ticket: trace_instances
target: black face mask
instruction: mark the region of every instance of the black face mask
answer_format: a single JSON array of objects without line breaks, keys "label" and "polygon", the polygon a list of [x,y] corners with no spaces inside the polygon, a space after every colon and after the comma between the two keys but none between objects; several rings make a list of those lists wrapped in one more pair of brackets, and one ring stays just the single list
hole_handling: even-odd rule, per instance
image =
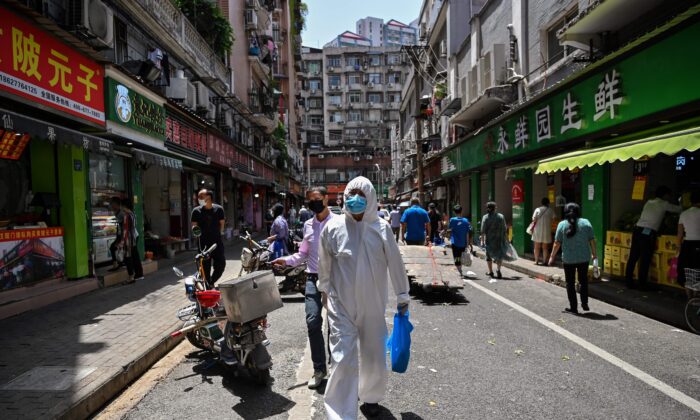
[{"label": "black face mask", "polygon": [[323,204],[323,200],[310,200],[309,203],[309,209],[315,213],[317,214],[323,212],[323,210],[327,207]]}]

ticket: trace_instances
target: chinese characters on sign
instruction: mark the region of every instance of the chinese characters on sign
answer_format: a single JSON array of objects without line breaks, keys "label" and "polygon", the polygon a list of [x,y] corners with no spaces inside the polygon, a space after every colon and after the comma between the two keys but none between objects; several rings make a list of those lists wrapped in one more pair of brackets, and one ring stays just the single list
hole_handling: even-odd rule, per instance
[{"label": "chinese characters on sign", "polygon": [[236,156],[238,153],[234,146],[222,138],[208,132],[208,155],[214,163],[230,168],[235,166]]},{"label": "chinese characters on sign", "polygon": [[0,7],[0,12],[3,17],[0,21],[0,89],[84,119],[103,125],[105,121],[103,87],[103,67],[70,48],[55,37],[34,26],[9,10]]},{"label": "chinese characters on sign", "polygon": [[207,154],[207,137],[206,133],[170,116],[166,117],[166,143],[180,146],[187,149],[204,155]]},{"label": "chinese characters on sign", "polygon": [[[597,86],[597,90],[594,94],[595,104],[595,113],[592,120],[597,121],[608,113],[611,119],[615,117],[617,111],[616,106],[621,105],[624,97],[621,88],[621,75],[614,69],[605,75],[602,81]],[[561,121],[558,134],[563,134],[571,130],[580,130],[585,126],[580,111],[581,104],[571,92],[566,92],[562,102]],[[554,138],[551,105],[548,104],[534,110],[535,120],[535,131],[537,143]],[[527,149],[530,136],[529,131],[528,117],[526,112],[515,119],[513,124],[514,144],[513,149]],[[503,155],[511,151],[509,140],[509,130],[507,124],[498,125],[496,153]],[[492,134],[488,134],[483,146],[486,160],[490,160],[490,153],[494,139]]]},{"label": "chinese characters on sign", "polygon": [[165,140],[166,122],[166,117],[165,108],[161,105],[150,100],[124,84],[120,83],[109,77],[105,79],[107,92],[107,119],[134,129],[158,139]]}]

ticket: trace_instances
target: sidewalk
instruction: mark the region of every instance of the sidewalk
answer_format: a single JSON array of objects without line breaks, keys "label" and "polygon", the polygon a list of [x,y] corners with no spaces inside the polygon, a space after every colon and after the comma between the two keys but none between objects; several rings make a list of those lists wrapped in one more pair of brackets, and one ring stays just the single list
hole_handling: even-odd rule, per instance
[{"label": "sidewalk", "polygon": [[[159,270],[133,285],[117,286],[98,290],[0,321],[2,336],[0,343],[0,416],[4,419],[17,418],[60,418],[81,419],[89,416],[146,370],[180,341],[168,335],[182,324],[175,316],[177,310],[188,304],[181,279],[172,274],[172,266],[176,265],[188,274],[194,270],[193,251],[180,253],[173,260],[161,260]],[[227,267],[222,279],[238,275],[230,261],[239,259],[243,241],[238,240],[226,246]]]},{"label": "sidewalk", "polygon": [[[684,291],[660,285],[658,290],[650,291],[644,291],[628,289],[623,281],[616,279],[611,279],[607,274],[603,274],[602,281],[589,283],[589,295],[594,298],[682,329],[688,329],[685,319],[684,310],[687,299]],[[521,258],[512,263],[504,262],[503,266],[535,278],[564,287],[566,287],[563,269],[559,266],[553,267],[536,265],[532,259]],[[477,254],[480,258],[485,259],[484,251],[476,247]]]}]

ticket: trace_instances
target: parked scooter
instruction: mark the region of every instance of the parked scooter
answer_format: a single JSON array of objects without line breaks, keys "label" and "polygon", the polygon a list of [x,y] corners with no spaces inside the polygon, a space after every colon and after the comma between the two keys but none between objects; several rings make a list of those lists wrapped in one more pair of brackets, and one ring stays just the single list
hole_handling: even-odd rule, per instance
[{"label": "parked scooter", "polygon": [[[181,328],[170,335],[174,337],[184,334],[188,341],[197,348],[210,351],[220,356],[222,346],[225,340],[235,356],[237,369],[247,369],[250,375],[260,384],[267,384],[270,380],[270,370],[272,366],[272,359],[266,348],[270,343],[266,336],[268,325],[266,313],[244,322],[231,322],[232,315],[228,312],[239,312],[235,306],[241,302],[228,302],[227,293],[223,293],[219,290],[209,288],[205,279],[203,262],[210,258],[211,253],[216,249],[216,244],[195,255],[197,270],[193,275],[184,278],[186,294],[192,304],[178,310],[177,317],[185,323]],[[193,235],[199,239],[202,230],[198,227],[193,227]],[[179,268],[172,267],[178,277],[183,278],[184,274]],[[218,283],[222,288],[230,281]],[[253,305],[258,302],[249,302],[245,305]]]},{"label": "parked scooter", "polygon": [[272,253],[268,248],[268,244],[266,240],[258,242],[252,239],[251,235],[247,231],[240,237],[247,242],[247,246],[243,248],[241,255],[241,269],[239,273],[239,277],[244,273],[250,273],[262,270],[272,270],[278,284],[280,292],[285,293],[298,293],[305,294],[306,280],[306,262],[295,267],[287,266],[272,266]]}]

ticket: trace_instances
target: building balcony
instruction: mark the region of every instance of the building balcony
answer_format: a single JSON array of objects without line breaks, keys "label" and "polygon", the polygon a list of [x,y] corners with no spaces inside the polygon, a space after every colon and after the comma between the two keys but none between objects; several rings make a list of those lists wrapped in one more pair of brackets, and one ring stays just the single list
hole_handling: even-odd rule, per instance
[{"label": "building balcony", "polygon": [[344,66],[344,72],[357,72],[366,71],[367,67],[366,65],[364,66],[357,64],[359,65],[348,65]]},{"label": "building balcony", "polygon": [[317,89],[310,89],[306,91],[304,91],[308,93],[307,97],[322,97],[324,92],[323,91],[323,90],[319,88]]},{"label": "building balcony", "polygon": [[337,92],[335,93],[343,92],[343,88],[339,85],[330,85],[327,93],[330,92],[330,93]]},{"label": "building balcony", "polygon": [[359,91],[363,90],[364,86],[363,84],[359,83],[352,83],[347,85],[346,85],[348,90],[353,91],[353,90],[358,91]]},{"label": "building balcony", "polygon": [[348,121],[345,123],[347,127],[355,128],[358,127],[362,127],[366,125],[366,123],[367,122],[359,120],[361,121]]},{"label": "building balcony", "polygon": [[351,110],[362,110],[367,108],[368,104],[365,102],[356,102],[354,103],[349,103],[347,104],[347,108]]},{"label": "building balcony", "polygon": [[485,89],[484,92],[473,100],[462,105],[461,109],[451,117],[449,122],[466,128],[472,128],[475,122],[492,114],[500,110],[503,105],[511,103],[517,98],[517,93],[513,85],[501,85]]},{"label": "building balcony", "polygon": [[305,110],[304,112],[308,115],[323,115],[324,112],[322,108],[305,108]]},{"label": "building balcony", "polygon": [[387,102],[383,105],[385,105],[385,109],[389,109],[398,110],[400,107],[400,102]]},{"label": "building balcony", "polygon": [[118,0],[118,5],[141,26],[147,28],[154,28],[151,32],[160,43],[180,60],[194,71],[194,73],[207,83],[218,82],[218,89],[223,93],[229,91],[231,76],[230,71],[180,10],[175,5],[173,1],[149,0],[138,0],[134,1]]},{"label": "building balcony", "polygon": [[373,90],[380,91],[384,89],[384,85],[379,83],[376,83],[370,82],[366,85],[368,90]]},{"label": "building balcony", "polygon": [[340,68],[335,66],[326,66],[326,73],[338,73],[340,72]]}]

